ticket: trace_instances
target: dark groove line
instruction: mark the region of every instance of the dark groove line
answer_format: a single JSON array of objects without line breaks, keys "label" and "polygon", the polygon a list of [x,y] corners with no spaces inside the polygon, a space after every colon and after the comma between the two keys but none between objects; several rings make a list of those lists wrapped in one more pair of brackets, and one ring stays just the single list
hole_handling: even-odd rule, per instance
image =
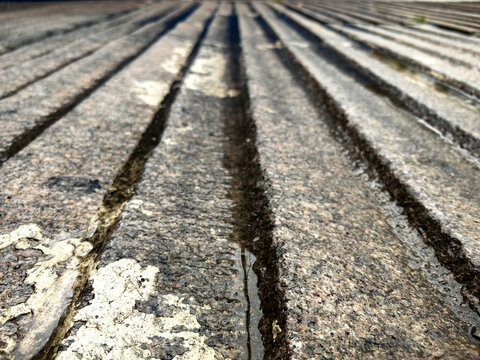
[{"label": "dark groove line", "polygon": [[[233,224],[233,231],[229,240],[238,244],[242,247],[242,254],[247,250],[257,259],[252,268],[257,278],[257,288],[261,311],[261,317],[258,326],[262,339],[264,355],[262,359],[289,359],[286,323],[284,295],[279,285],[279,274],[278,259],[273,239],[272,230],[274,226],[273,216],[266,193],[267,182],[262,171],[256,146],[256,128],[255,123],[250,113],[250,103],[245,70],[244,55],[242,51],[238,17],[235,9],[233,14],[230,18],[230,30],[231,62],[229,75],[232,83],[240,92],[239,96],[226,99],[228,105],[226,109],[224,131],[229,140],[225,142],[225,156],[224,164],[231,176],[229,195],[235,205],[232,210]],[[249,317],[247,328],[248,335],[251,340],[253,335],[250,330],[252,312],[257,310],[251,308],[251,300],[248,294],[248,274],[246,274],[244,290],[248,301],[247,317]],[[250,341],[247,345],[249,349],[249,359],[259,359],[261,349],[254,342]],[[282,331],[275,339],[272,333],[275,325],[280,326]],[[242,255],[242,261],[243,270],[247,272],[246,256]]]},{"label": "dark groove line", "polygon": [[[443,136],[451,135],[455,143],[462,148],[466,150],[473,156],[480,159],[480,139],[458,127],[439,115],[432,109],[417,100],[408,94],[403,92],[371,72],[368,68],[356,63],[352,60],[324,42],[307,28],[306,28],[272,8],[277,17],[283,21],[289,26],[294,29],[312,45],[312,49],[320,56],[327,60],[348,76],[379,95],[386,98],[397,107],[412,114],[417,117],[422,119],[440,131]],[[468,98],[458,89],[452,87],[451,91],[455,92],[454,96],[459,97],[464,101]],[[368,52],[376,52],[366,44],[360,43],[362,49]],[[434,81],[440,82],[425,73],[426,80],[430,82]],[[331,30],[345,37],[345,35],[326,25]],[[357,45],[360,42],[354,41]],[[406,67],[411,68],[407,63]],[[388,56],[387,58],[396,60]]]},{"label": "dark groove line", "polygon": [[[283,49],[278,51],[283,52],[283,57],[287,57],[294,65],[290,69],[296,76],[298,80],[307,91],[311,100],[319,108],[324,107],[330,116],[321,116],[329,127],[332,135],[339,143],[349,151],[349,156],[358,161],[367,165],[367,174],[373,179],[379,179],[394,201],[403,208],[408,219],[410,226],[418,230],[426,244],[432,247],[440,263],[451,271],[456,281],[464,286],[463,297],[474,312],[479,313],[475,303],[480,297],[480,270],[474,266],[464,252],[461,242],[457,239],[442,231],[442,227],[439,222],[430,217],[429,212],[422,203],[417,200],[410,188],[399,180],[388,165],[388,160],[381,157],[372,146],[354,127],[350,125],[347,117],[340,107],[294,56],[284,43]],[[264,24],[265,29],[278,39],[274,32],[263,19],[258,18],[260,22]],[[472,299],[469,295],[473,296],[477,299]]]},{"label": "dark groove line", "polygon": [[48,115],[31,128],[12,139],[10,146],[0,153],[0,167],[10,158],[22,150],[32,142],[48,128],[54,124],[87,98],[96,90],[124,68],[135,59],[140,56],[153,44],[162,36],[173,28],[177,23],[182,21],[190,15],[200,5],[196,4],[182,12],[182,13],[166,22],[166,27],[156,36],[146,44],[135,54],[123,60],[112,69],[103,77],[95,82],[93,86],[76,96],[68,102],[52,113]]},{"label": "dark groove line", "polygon": [[[204,27],[185,63],[178,74],[177,79],[171,84],[169,92],[163,100],[152,120],[126,162],[113,181],[109,191],[105,195],[97,214],[98,220],[98,226],[93,234],[87,239],[93,244],[94,248],[85,260],[86,266],[81,269],[81,274],[74,287],[72,300],[61,318],[57,327],[48,342],[34,360],[53,359],[60,342],[68,329],[69,320],[73,318],[76,303],[87,290],[89,272],[102,253],[105,246],[108,242],[111,234],[115,229],[124,206],[134,195],[136,186],[140,180],[146,163],[152,152],[160,142],[173,103],[178,93],[184,77],[193,62],[206,35],[215,14],[213,14],[204,22]],[[191,14],[200,4],[196,3],[188,12],[187,16]]]},{"label": "dark groove line", "polygon": [[241,247],[241,260],[243,272],[244,282],[244,294],[246,301],[247,305],[246,312],[246,322],[245,320],[247,335],[247,352],[248,360],[252,360],[252,355],[251,334],[250,330],[251,316],[251,305],[249,293],[248,288],[248,275],[246,258],[245,253],[245,247]]}]

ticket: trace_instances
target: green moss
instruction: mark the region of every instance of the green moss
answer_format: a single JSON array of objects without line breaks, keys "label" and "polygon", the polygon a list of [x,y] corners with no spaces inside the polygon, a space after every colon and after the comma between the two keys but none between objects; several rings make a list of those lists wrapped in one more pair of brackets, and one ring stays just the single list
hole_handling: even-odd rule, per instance
[{"label": "green moss", "polygon": [[410,18],[410,20],[411,20],[418,23],[427,23],[427,17],[422,15],[417,15]]}]

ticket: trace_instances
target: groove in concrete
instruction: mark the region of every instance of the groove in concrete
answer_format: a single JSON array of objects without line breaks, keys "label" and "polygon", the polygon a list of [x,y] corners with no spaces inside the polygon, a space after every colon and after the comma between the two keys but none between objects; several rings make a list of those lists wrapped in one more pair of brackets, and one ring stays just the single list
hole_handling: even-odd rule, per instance
[{"label": "groove in concrete", "polygon": [[[477,112],[480,107],[480,102],[461,91],[427,75],[417,76],[412,75],[413,70],[406,64],[379,54],[364,44],[346,38],[341,33],[337,35],[335,30],[327,27],[313,29],[314,23],[308,24],[295,13],[284,12],[281,7],[275,6],[274,10],[278,17],[301,34],[312,46],[316,53],[325,58],[355,80],[382,96],[387,97],[393,104],[414,114],[422,123],[426,122],[448,142],[453,142],[470,153],[473,157],[480,158],[480,130],[477,123]],[[381,64],[376,63],[376,58],[395,70],[381,68]],[[372,56],[368,56],[365,52],[372,52]],[[413,81],[402,77],[410,77]],[[426,84],[430,90],[424,89]],[[445,97],[447,91],[449,96]],[[354,48],[358,44],[358,49]]]},{"label": "groove in concrete", "polygon": [[[454,274],[456,280],[465,287],[466,291],[465,297],[474,311],[479,312],[478,301],[480,297],[480,271],[474,260],[466,255],[464,245],[460,240],[444,229],[445,224],[434,218],[423,202],[414,195],[414,191],[397,176],[396,170],[389,165],[388,160],[382,156],[370,141],[366,139],[356,126],[350,123],[348,116],[340,106],[322,86],[319,82],[290,49],[289,45],[284,43],[285,51],[311,85],[317,97],[325,103],[335,120],[329,124],[336,135],[343,139],[342,143],[353,153],[358,154],[359,158],[370,165],[368,171],[371,176],[380,179],[393,198],[405,211],[411,226],[421,234],[426,244],[432,246],[440,262]],[[275,30],[271,28],[269,23],[269,29],[273,34],[277,34]]]},{"label": "groove in concrete", "polygon": [[145,44],[134,54],[123,59],[112,68],[100,77],[88,88],[80,92],[71,98],[57,109],[43,118],[33,126],[22,133],[15,136],[4,150],[0,152],[0,167],[10,158],[19,152],[27,146],[39,136],[48,128],[62,118],[86,99],[102,85],[123,69],[130,63],[144,53],[152,45],[166,33],[172,29],[176,24],[182,21],[192,14],[199,5],[195,5],[187,8],[168,19],[165,23],[165,27],[158,34]]},{"label": "groove in concrete", "polygon": [[[243,253],[251,253],[256,260],[252,267],[258,281],[255,289],[249,288],[248,279],[245,279],[246,286],[245,293],[255,292],[254,296],[260,301],[261,312],[249,304],[249,312],[246,317],[259,322],[258,326],[262,336],[263,345],[257,334],[256,324],[247,324],[249,336],[249,359],[278,359],[287,353],[285,318],[283,311],[283,296],[279,289],[279,282],[278,259],[274,249],[272,234],[273,224],[269,202],[266,196],[256,143],[256,126],[248,112],[249,106],[249,97],[246,82],[237,11],[231,19],[230,41],[233,50],[231,54],[231,82],[240,87],[240,95],[231,99],[230,110],[225,113],[225,134],[230,139],[225,146],[225,165],[231,174],[231,190],[229,195],[234,202],[233,215],[234,230],[230,239],[241,245]],[[272,335],[274,326],[281,326],[283,334],[277,338]],[[245,274],[250,270],[244,266]],[[243,266],[247,264],[242,257]]]},{"label": "groove in concrete", "polygon": [[86,238],[93,246],[92,251],[85,257],[73,290],[73,295],[67,308],[59,321],[58,325],[41,351],[34,359],[48,359],[54,356],[61,340],[67,331],[67,327],[75,312],[75,305],[87,286],[88,277],[100,255],[117,223],[123,208],[135,193],[135,187],[139,181],[144,170],[145,164],[154,148],[159,144],[172,105],[177,95],[184,76],[193,62],[206,35],[209,27],[214,17],[213,13],[207,20],[202,31],[177,78],[172,84],[168,93],[162,102],[157,112],[125,164],[113,181],[108,192],[106,193],[97,213],[95,231]]}]

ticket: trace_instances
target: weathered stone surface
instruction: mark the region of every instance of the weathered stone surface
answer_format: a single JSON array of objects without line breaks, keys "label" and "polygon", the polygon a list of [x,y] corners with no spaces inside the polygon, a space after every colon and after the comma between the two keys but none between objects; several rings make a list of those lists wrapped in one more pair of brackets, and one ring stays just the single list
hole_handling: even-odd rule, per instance
[{"label": "weathered stone surface", "polygon": [[480,206],[478,174],[478,101],[450,85],[461,86],[475,95],[475,71],[480,39],[426,24],[421,16],[429,11],[435,23],[451,23],[451,28],[476,33],[479,4],[419,3],[285,1],[281,4],[255,2],[248,4],[176,2],[169,1],[31,4],[0,6],[0,81],[0,176],[0,359],[257,359],[404,358],[449,359],[480,358],[480,261],[478,221]]},{"label": "weathered stone surface", "polygon": [[111,28],[101,31],[98,30],[94,33],[72,42],[66,46],[59,48],[44,56],[38,57],[22,64],[0,72],[0,81],[3,85],[0,91],[0,99],[11,95],[32,83],[37,79],[42,78],[59,69],[81,58],[89,55],[108,43],[127,35],[133,32],[142,26],[151,17],[160,17],[170,6],[162,4],[163,5],[150,8],[148,12],[139,18],[128,21]]},{"label": "weathered stone surface", "polygon": [[0,54],[19,47],[42,39],[52,34],[72,31],[80,27],[91,25],[104,20],[108,17],[108,14],[91,14],[87,15],[79,15],[72,17],[65,17],[45,19],[39,23],[38,20],[23,27],[15,28],[8,35],[5,39],[0,40]]},{"label": "weathered stone surface", "polygon": [[[329,134],[329,130],[315,106],[307,100],[308,96],[298,85],[294,73],[288,71],[274,52],[275,46],[242,7],[241,31],[247,80],[251,104],[250,111],[257,127],[257,144],[261,163],[268,185],[267,192],[275,221],[273,232],[280,265],[280,285],[285,291],[287,326],[290,350],[294,359],[349,358],[478,358],[478,347],[468,339],[468,325],[460,321],[442,300],[421,269],[413,265],[416,261],[409,248],[396,234],[376,205],[377,195],[355,171],[339,145]],[[318,69],[328,69],[326,64],[310,54]],[[273,23],[266,10],[257,5],[266,20]],[[294,45],[301,49],[307,49],[297,38]],[[349,107],[358,111],[359,103]],[[293,39],[289,39],[288,46],[293,46]],[[327,73],[320,78],[326,82]]]},{"label": "weathered stone surface", "polygon": [[85,28],[81,28],[71,32],[64,34],[63,33],[50,36],[43,40],[35,42],[4,54],[0,56],[0,70],[2,71],[13,66],[15,66],[36,57],[42,56],[83,37],[89,36],[96,33],[96,32],[105,30],[112,26],[117,25],[135,16],[144,11],[142,7],[141,9],[137,10],[132,9],[121,11],[111,15],[109,19],[103,22]]},{"label": "weathered stone surface", "polygon": [[478,171],[476,163],[468,160],[461,152],[450,146],[433,132],[419,124],[414,117],[396,108],[369,90],[353,81],[334,66],[315,54],[305,41],[293,32],[286,32],[285,28],[278,26],[271,11],[265,8],[264,14],[292,52],[311,75],[325,91],[337,110],[346,117],[346,126],[359,134],[378,155],[378,161],[385,167],[390,169],[394,177],[400,181],[418,204],[427,210],[430,218],[441,224],[442,232],[447,234],[444,246],[457,255],[450,256],[465,256],[474,268],[473,273],[477,272],[480,262],[478,223],[478,216],[480,205]]},{"label": "weathered stone surface", "polygon": [[0,146],[1,162],[5,161],[11,154],[13,148],[26,139],[28,141],[31,136],[29,132],[56,119],[58,113],[73,106],[92,90],[103,80],[114,74],[116,70],[146,48],[177,19],[191,9],[192,5],[187,3],[179,9],[157,22],[149,24],[129,35],[111,42],[93,54],[76,62],[44,79],[29,86],[13,96],[0,101],[0,122],[2,129],[0,133]]},{"label": "weathered stone surface", "polygon": [[462,66],[453,64],[445,60],[418,49],[405,45],[393,41],[374,34],[364,32],[340,25],[333,25],[333,28],[358,40],[366,43],[374,49],[379,49],[389,54],[406,62],[417,66],[427,71],[432,75],[453,84],[458,87],[475,96],[480,96],[480,76],[477,70],[473,69],[469,69]]},{"label": "weathered stone surface", "polygon": [[[93,299],[78,312],[74,319],[83,323],[74,336],[68,337],[64,340],[66,350],[59,353],[57,359],[71,359],[77,356],[130,359],[144,358],[209,359],[247,359],[246,304],[240,245],[229,241],[232,232],[231,215],[233,203],[229,196],[230,174],[223,164],[226,138],[223,131],[229,97],[239,93],[227,80],[230,50],[228,42],[230,6],[224,4],[213,21],[201,48],[184,80],[181,90],[173,105],[161,142],[148,161],[135,195],[126,206],[118,226],[102,255],[97,270],[91,275]],[[128,275],[133,281],[125,290],[119,285],[125,282]],[[140,296],[133,298],[128,294],[138,289]],[[105,349],[114,346],[115,352],[106,354]],[[110,314],[118,308],[122,315]],[[101,334],[117,334],[109,339]],[[112,290],[115,300],[108,302]],[[119,303],[131,300],[129,305]]]},{"label": "weathered stone surface", "polygon": [[[400,34],[407,34],[416,38],[428,41],[434,44],[442,45],[449,48],[457,49],[463,52],[480,55],[480,39],[461,35],[450,32],[446,32],[450,36],[442,36],[439,34],[422,31],[422,27],[408,27],[397,25],[393,25],[385,26],[386,29],[390,29]],[[454,39],[450,37],[454,35]],[[444,52],[448,49],[444,48]]]},{"label": "weathered stone surface", "polygon": [[478,107],[470,104],[446,91],[437,91],[434,86],[423,80],[421,76],[408,76],[408,71],[398,71],[387,64],[371,56],[371,54],[358,46],[355,42],[325,27],[280,6],[274,6],[275,10],[279,12],[310,32],[321,41],[339,53],[372,80],[395,100],[403,103],[415,114],[426,121],[476,156],[480,158],[480,124],[478,120]]},{"label": "weathered stone surface", "polygon": [[[206,5],[193,14],[187,23],[182,23],[163,37],[124,70],[105,84],[60,121],[46,130],[44,134],[0,168],[2,179],[0,217],[0,245],[9,254],[14,250],[40,250],[49,259],[32,264],[28,257],[16,260],[15,266],[21,278],[28,271],[23,290],[17,290],[2,305],[0,337],[1,335],[3,355],[20,359],[29,358],[39,351],[55,328],[60,317],[71,299],[75,282],[84,257],[93,247],[88,240],[100,222],[109,220],[96,218],[97,210],[115,177],[125,163],[138,142],[186,61],[195,44],[212,9],[211,5]],[[24,303],[24,295],[33,285],[34,291]],[[18,327],[12,332],[12,324]],[[17,324],[20,317],[23,323]]]},{"label": "weathered stone surface", "polygon": [[402,34],[388,29],[370,25],[359,25],[358,28],[397,42],[420,50],[449,61],[455,64],[464,66],[470,68],[478,69],[480,65],[477,56],[454,49],[445,49],[444,46],[435,44],[427,40],[418,39],[406,34]]}]

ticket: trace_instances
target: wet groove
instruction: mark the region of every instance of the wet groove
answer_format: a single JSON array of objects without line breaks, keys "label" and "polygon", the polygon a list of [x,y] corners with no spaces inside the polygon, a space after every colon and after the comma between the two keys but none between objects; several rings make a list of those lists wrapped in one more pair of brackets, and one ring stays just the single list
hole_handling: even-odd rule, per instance
[{"label": "wet groove", "polygon": [[19,135],[13,138],[9,146],[4,151],[0,152],[0,168],[7,161],[26,147],[37,138],[48,128],[53,125],[86,99],[94,92],[114,76],[121,71],[134,60],[143,54],[146,50],[174,27],[178,23],[182,21],[192,14],[199,6],[197,3],[166,23],[166,27],[150,41],[146,44],[135,54],[123,60],[112,69],[103,77],[97,80],[90,88],[79,94],[55,111],[45,117],[31,128]]},{"label": "wet groove", "polygon": [[[476,158],[480,158],[480,139],[449,122],[427,106],[375,75],[366,67],[359,65],[324,42],[308,29],[299,24],[273,9],[277,17],[294,29],[312,45],[312,49],[320,56],[326,59],[344,73],[377,94],[387,99],[397,107],[425,121],[430,125],[440,131],[443,137],[451,136],[455,144],[466,150]],[[453,95],[459,98],[463,101],[467,101],[467,96],[462,94],[461,90],[452,86],[448,88],[454,93]],[[357,40],[352,40],[357,44],[365,51],[377,54],[376,50]],[[421,74],[429,83],[433,81],[443,85],[444,83],[434,78],[427,74]],[[344,34],[327,25],[326,27],[330,30],[344,36]],[[380,56],[397,61],[395,59],[380,52]],[[399,63],[409,69],[413,68],[408,64]],[[385,63],[385,59],[380,61]],[[472,101],[477,101],[475,97]]]},{"label": "wet groove", "polygon": [[[403,209],[410,225],[417,230],[426,244],[432,247],[439,262],[451,271],[456,281],[465,287],[462,295],[473,311],[480,315],[480,270],[473,265],[463,251],[461,242],[457,239],[442,231],[441,224],[430,216],[428,210],[415,197],[409,187],[401,182],[395,175],[392,169],[388,166],[389,160],[381,157],[374,148],[349,122],[345,114],[327,92],[316,81],[296,58],[284,43],[282,49],[276,50],[281,53],[280,57],[286,60],[287,67],[295,74],[300,86],[306,89],[311,101],[322,111],[330,115],[322,117],[330,129],[332,136],[349,152],[349,156],[354,160],[366,164],[365,171],[373,180],[379,180],[391,197],[393,201]],[[275,40],[281,41],[265,21],[261,17],[256,17],[260,24]]]},{"label": "wet groove", "polygon": [[[159,143],[164,130],[171,107],[178,93],[184,77],[196,56],[215,14],[213,14],[205,21],[203,29],[185,63],[178,74],[177,79],[171,84],[169,92],[161,103],[157,112],[124,165],[113,181],[109,190],[105,195],[97,213],[95,224],[85,239],[92,243],[93,249],[82,261],[80,272],[73,289],[74,294],[68,307],[59,321],[56,329],[43,349],[33,359],[37,360],[54,359],[58,347],[65,334],[69,329],[68,327],[74,315],[77,303],[87,291],[89,274],[95,265],[117,224],[123,208],[135,193],[135,188],[142,176],[145,164],[154,149]],[[181,15],[182,19],[191,14],[199,5],[197,4]]]},{"label": "wet groove", "polygon": [[[245,252],[249,251],[256,259],[253,269],[258,281],[257,286],[262,316],[258,325],[262,338],[264,355],[262,359],[289,359],[286,325],[286,318],[284,312],[284,297],[279,284],[279,275],[278,260],[273,240],[272,231],[274,226],[273,217],[265,190],[267,185],[260,166],[258,152],[256,146],[256,126],[249,113],[249,97],[243,62],[237,14],[230,17],[231,72],[230,70],[231,81],[240,92],[239,96],[228,99],[229,105],[226,111],[224,131],[225,135],[229,141],[225,141],[225,157],[224,164],[231,176],[231,185],[229,196],[234,204],[232,211],[233,223],[233,230],[230,240],[242,246],[242,264],[245,275],[245,292],[248,304],[247,317],[251,317],[250,299],[248,293],[248,279]],[[248,343],[249,359],[259,359],[259,350],[255,347],[253,341]],[[276,326],[280,327],[281,333],[275,337],[274,330]],[[247,332],[250,338],[250,318],[247,327]]]}]

